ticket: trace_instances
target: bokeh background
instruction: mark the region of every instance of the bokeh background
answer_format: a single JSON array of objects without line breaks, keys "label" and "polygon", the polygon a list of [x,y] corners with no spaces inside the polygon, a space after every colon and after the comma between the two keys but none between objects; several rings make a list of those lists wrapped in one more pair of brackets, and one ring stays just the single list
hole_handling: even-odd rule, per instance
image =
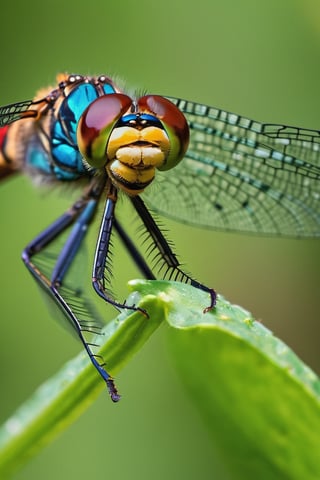
[{"label": "bokeh background", "polygon": [[[129,86],[142,87],[153,93],[172,95],[209,104],[262,121],[319,128],[320,28],[320,3],[316,0],[271,0],[267,2],[226,0],[186,0],[138,1],[76,0],[48,2],[37,0],[6,2],[1,8],[2,66],[0,80],[0,105],[31,98],[39,87],[53,84],[57,72],[64,71],[87,74],[105,73],[125,78]],[[124,400],[114,406],[104,394],[75,424],[14,477],[18,480],[84,478],[153,479],[229,479],[224,467],[220,464],[204,424],[179,383],[166,348],[165,327],[162,327],[117,379]],[[314,240],[303,241],[252,237],[197,230],[166,221],[177,250],[191,272],[205,283],[213,286],[228,299],[245,307],[294,349],[298,355],[319,374],[320,368],[319,345],[319,243]],[[47,194],[36,190],[27,178],[17,177],[0,186],[1,269],[0,290],[1,347],[0,352],[0,421],[4,420],[43,381],[80,350],[80,345],[51,319],[37,288],[20,260],[20,251],[33,237],[69,205],[68,196],[63,196],[60,191]],[[126,295],[126,281],[139,275],[128,261],[119,260],[116,274],[121,295]]]}]

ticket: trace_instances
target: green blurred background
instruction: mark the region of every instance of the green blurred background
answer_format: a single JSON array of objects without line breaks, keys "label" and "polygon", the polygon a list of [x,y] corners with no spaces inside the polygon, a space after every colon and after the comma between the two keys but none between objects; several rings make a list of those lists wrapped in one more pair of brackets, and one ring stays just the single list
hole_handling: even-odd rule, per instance
[{"label": "green blurred background", "polygon": [[[38,88],[54,83],[56,72],[63,71],[86,74],[105,73],[125,78],[129,86],[142,87],[153,93],[173,95],[213,105],[263,121],[319,128],[320,28],[320,4],[318,0],[270,0],[264,3],[251,0],[146,1],[62,1],[18,0],[1,6],[2,68],[0,82],[0,104],[31,98]],[[116,379],[124,399],[116,406],[104,395],[67,431],[15,476],[19,480],[86,478],[151,479],[229,479],[224,467],[220,464],[208,433],[195,408],[185,396],[168,356],[164,326]],[[181,258],[197,278],[251,311],[296,351],[301,358],[319,373],[319,243],[313,240],[303,241],[251,237],[197,230],[165,220]],[[20,252],[29,240],[69,205],[68,199],[53,191],[47,195],[34,189],[29,180],[21,177],[10,180],[0,187],[1,263],[1,332],[0,369],[1,387],[0,416],[1,422],[43,381],[80,350],[80,345],[51,319],[36,286],[20,260]],[[118,285],[123,285],[119,295],[126,295],[126,281],[139,275],[127,261],[117,263]]]}]

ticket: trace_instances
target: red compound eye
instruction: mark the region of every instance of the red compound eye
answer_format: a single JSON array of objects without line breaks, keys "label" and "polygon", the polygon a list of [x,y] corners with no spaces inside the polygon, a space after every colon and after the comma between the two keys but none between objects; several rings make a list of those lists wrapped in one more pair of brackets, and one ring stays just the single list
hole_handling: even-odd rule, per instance
[{"label": "red compound eye", "polygon": [[101,96],[89,105],[80,118],[77,129],[77,141],[80,152],[89,164],[97,169],[101,167],[107,162],[106,151],[108,141],[114,126],[117,122],[130,108],[132,104],[131,98],[123,94],[114,93]]},{"label": "red compound eye", "polygon": [[169,156],[165,164],[159,169],[164,170],[172,168],[182,159],[187,149],[189,141],[189,128],[186,119],[182,113],[172,102],[165,98],[157,95],[147,95],[139,99],[138,102],[139,111],[152,114],[160,120],[169,137],[171,147]]}]

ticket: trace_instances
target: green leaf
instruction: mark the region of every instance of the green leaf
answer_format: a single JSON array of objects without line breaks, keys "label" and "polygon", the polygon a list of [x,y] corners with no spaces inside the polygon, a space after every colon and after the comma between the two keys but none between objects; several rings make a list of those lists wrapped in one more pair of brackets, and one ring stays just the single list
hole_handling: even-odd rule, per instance
[{"label": "green leaf", "polygon": [[[106,387],[104,383],[91,363],[86,353],[82,353],[66,364],[57,374],[42,385],[5,423],[0,430],[0,479],[4,478],[56,437],[63,430],[80,416]],[[97,336],[94,342],[102,347],[96,352],[103,357],[111,374],[115,375],[143,345],[164,318],[163,303],[151,295],[145,295],[141,302],[135,293],[128,298],[128,304],[138,304],[149,313],[150,319],[138,312],[132,313],[124,312],[106,326],[102,331],[103,335]],[[106,395],[106,402],[112,402]]]},{"label": "green leaf", "polygon": [[[208,295],[194,288],[176,282],[134,281],[129,284],[132,293],[127,302],[138,304],[149,312],[149,319],[137,312],[131,314],[123,313],[105,328],[99,353],[103,356],[111,373],[116,374],[141,347],[163,320],[167,319],[169,344],[182,379],[207,423],[216,444],[220,449],[227,463],[239,479],[320,479],[319,442],[320,420],[320,383],[316,376],[278,339],[240,307],[232,306],[220,297],[215,310],[204,314],[203,310],[209,303]],[[104,388],[104,384],[84,352],[69,363],[54,377],[46,382],[0,429],[0,478],[13,471],[17,466],[36,453],[81,414]]]},{"label": "green leaf", "polygon": [[[169,313],[168,320],[170,327],[168,335],[173,357],[185,385],[204,418],[216,445],[222,454],[226,463],[237,479],[279,480],[283,479],[310,480],[320,479],[320,382],[316,375],[281,341],[260,323],[255,321],[250,313],[239,307],[229,304],[220,296],[215,310],[203,315],[203,309],[208,305],[208,297],[203,292],[185,285],[176,285],[157,282],[158,295],[167,300]],[[147,291],[144,285],[135,286],[143,293]]]}]

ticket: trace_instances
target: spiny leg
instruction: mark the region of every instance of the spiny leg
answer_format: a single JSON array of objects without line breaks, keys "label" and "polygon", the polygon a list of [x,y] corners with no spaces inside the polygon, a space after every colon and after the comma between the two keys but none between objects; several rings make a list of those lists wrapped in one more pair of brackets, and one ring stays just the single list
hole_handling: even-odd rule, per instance
[{"label": "spiny leg", "polygon": [[[61,292],[64,278],[76,255],[82,243],[90,223],[94,216],[99,199],[103,191],[105,184],[105,178],[93,178],[88,190],[85,193],[78,201],[74,203],[70,209],[39,235],[24,249],[22,256],[24,262],[31,273],[35,278],[37,282],[54,301],[67,318],[77,333],[94,366],[106,383],[111,399],[116,402],[120,399],[112,378],[104,368],[104,365],[99,363],[91,348],[93,345],[86,341],[83,332],[88,330],[92,333],[97,333],[94,328],[86,326],[79,318],[75,311],[75,307],[71,305],[71,301],[66,300]],[[71,225],[73,225],[70,233],[55,263],[50,279],[33,263],[32,257],[41,251],[57,238]]]},{"label": "spiny leg", "polygon": [[[118,309],[124,309],[138,311],[148,317],[148,315],[146,311],[134,305],[129,305],[116,301],[107,291],[105,271],[108,271],[108,259],[112,229],[114,225],[121,238],[121,232],[125,233],[119,223],[115,220],[114,213],[117,200],[117,191],[110,181],[107,185],[107,198],[99,233],[96,249],[92,277],[92,283],[96,293],[108,303]],[[149,270],[142,273],[153,273]],[[135,246],[133,251],[136,252]],[[127,243],[129,240],[127,236]],[[130,241],[131,245],[134,244]]]},{"label": "spiny leg", "polygon": [[[215,307],[216,303],[216,293],[213,289],[208,287],[197,281],[187,274],[180,268],[180,264],[176,256],[173,252],[170,246],[142,200],[138,195],[130,198],[132,203],[144,224],[148,233],[153,241],[153,245],[158,249],[158,255],[163,264],[161,269],[166,265],[166,270],[163,277],[167,277],[171,280],[177,280],[187,283],[199,289],[209,293],[210,297],[210,305],[204,309],[204,313],[205,313]],[[136,262],[140,269],[141,269],[139,261]]]}]

